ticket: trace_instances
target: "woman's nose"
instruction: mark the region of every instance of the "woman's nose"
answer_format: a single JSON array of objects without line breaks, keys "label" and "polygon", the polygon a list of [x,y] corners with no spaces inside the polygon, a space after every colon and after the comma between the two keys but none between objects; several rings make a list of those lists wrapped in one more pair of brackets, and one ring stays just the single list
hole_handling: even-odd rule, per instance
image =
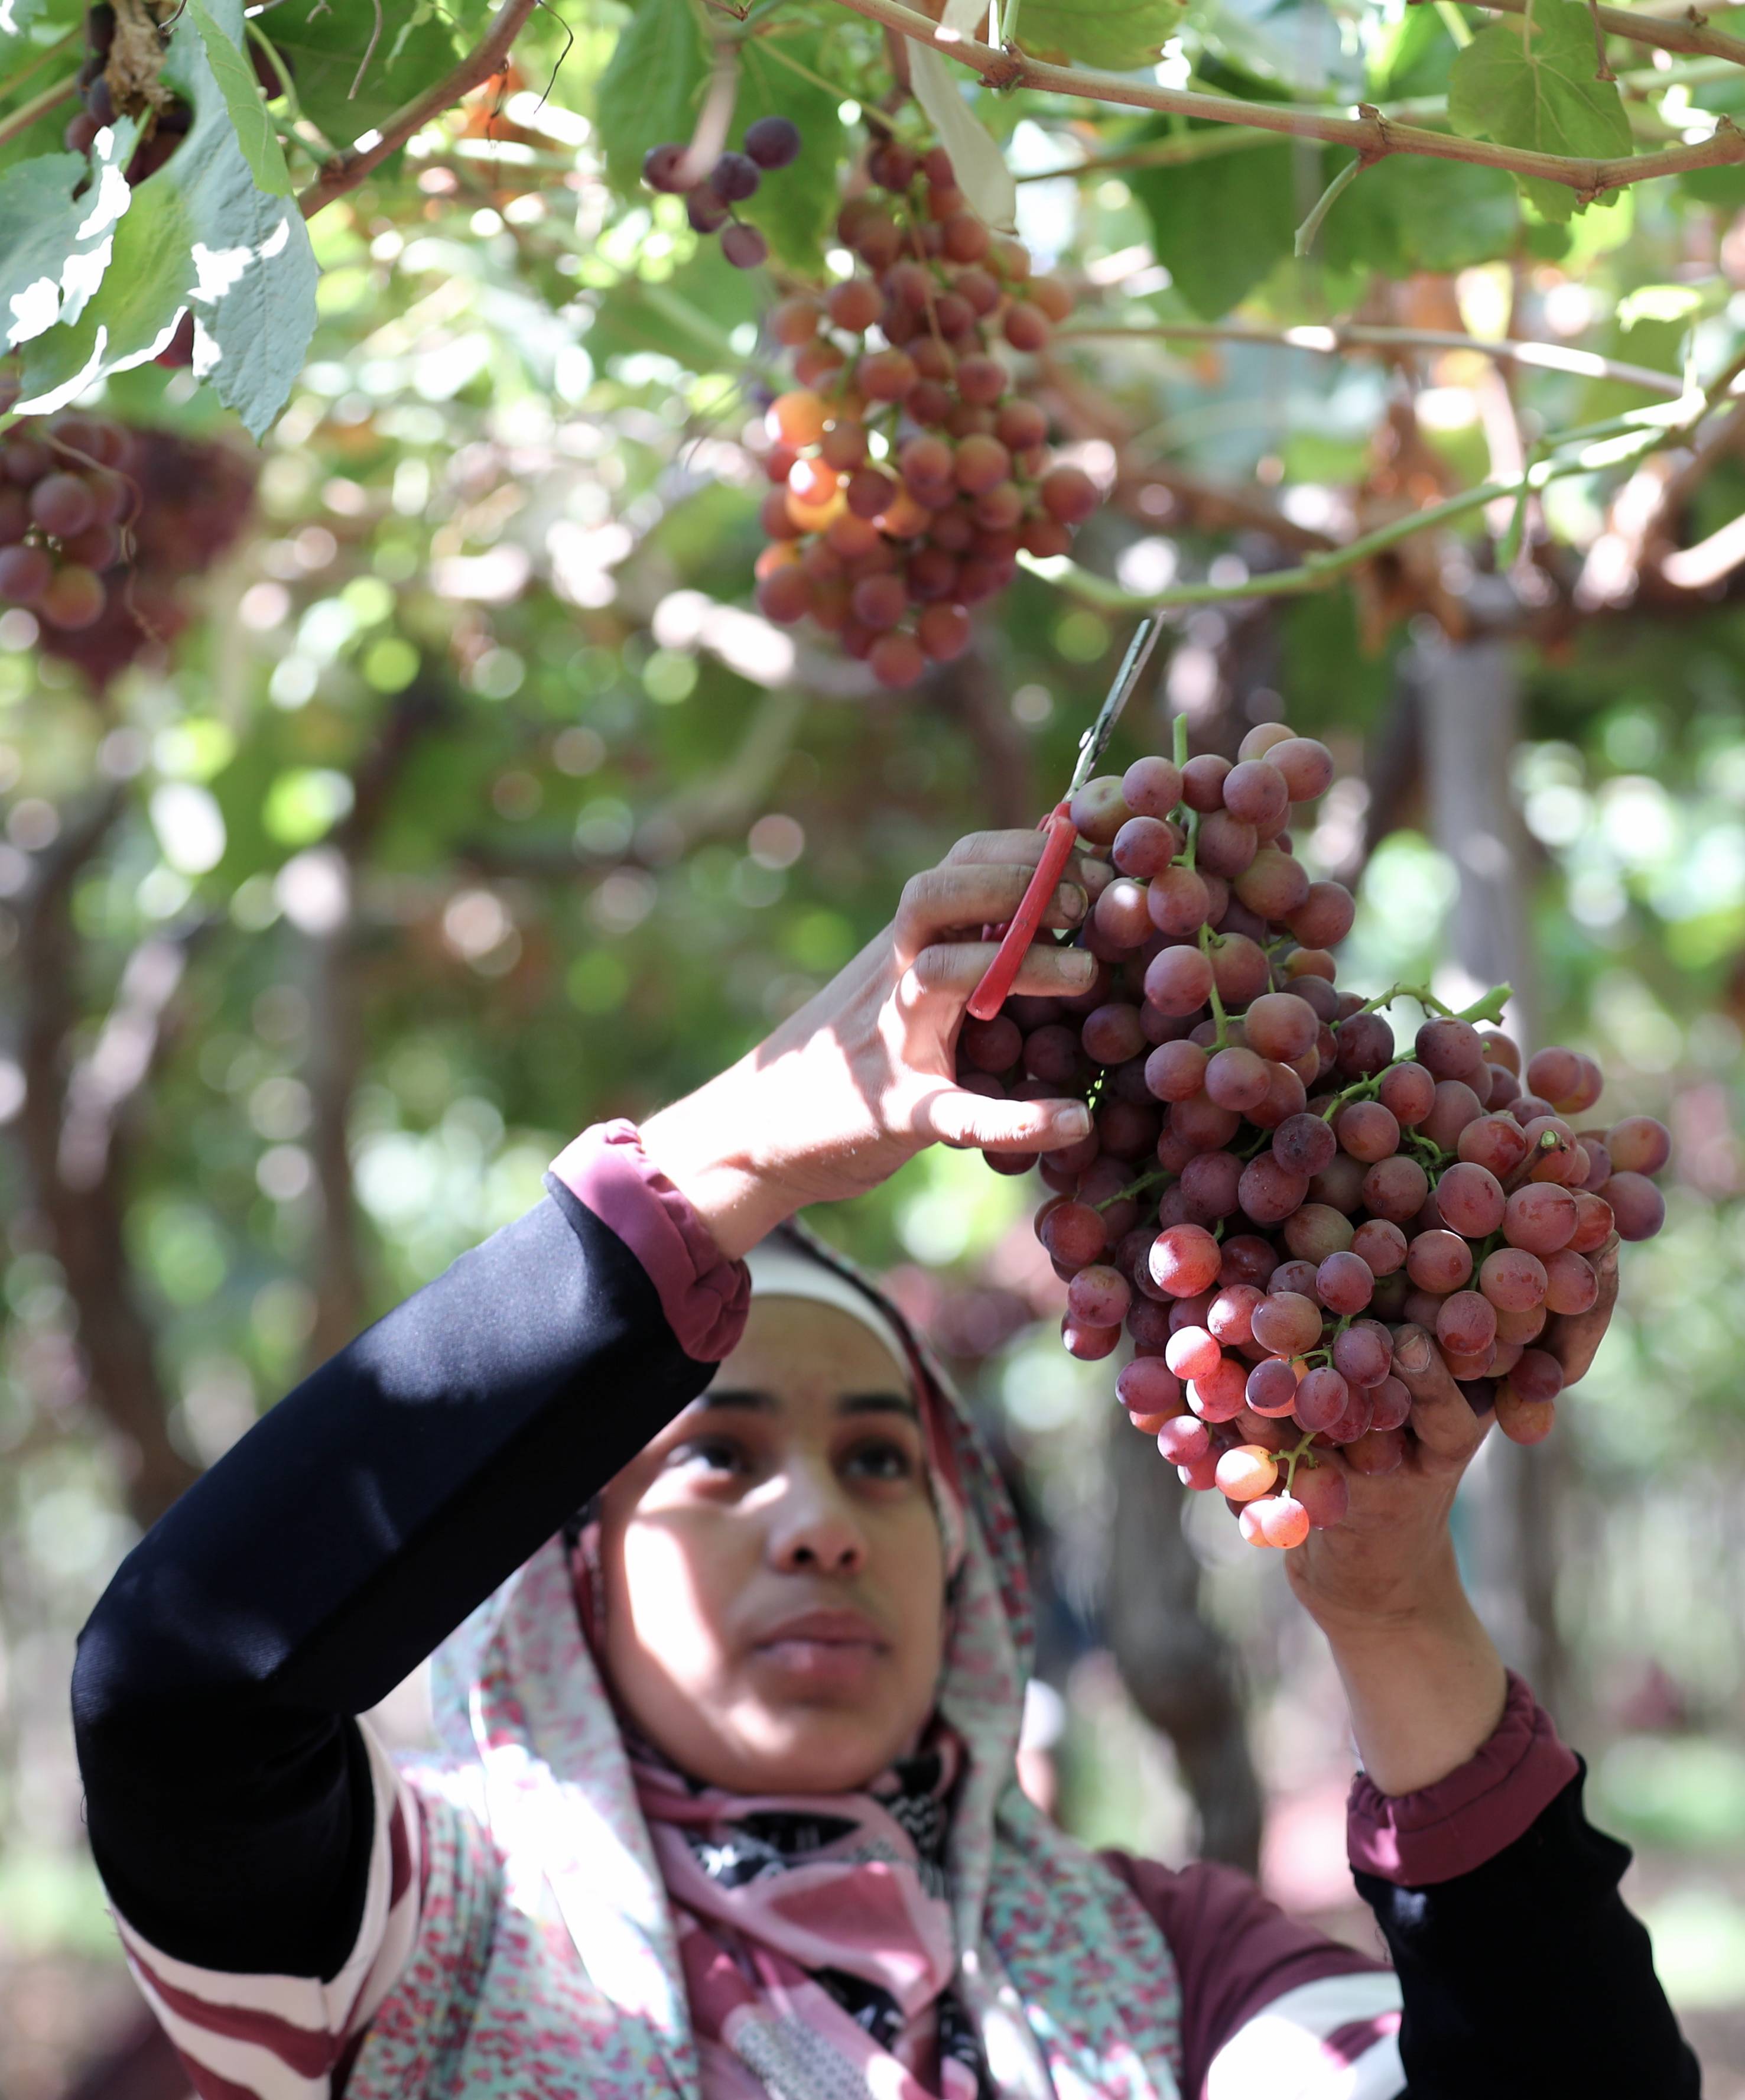
[{"label": "woman's nose", "polygon": [[802,1475],[791,1478],[778,1507],[772,1514],[769,1541],[771,1562],[782,1573],[856,1573],[866,1564],[866,1542],[859,1522],[835,1485]]}]

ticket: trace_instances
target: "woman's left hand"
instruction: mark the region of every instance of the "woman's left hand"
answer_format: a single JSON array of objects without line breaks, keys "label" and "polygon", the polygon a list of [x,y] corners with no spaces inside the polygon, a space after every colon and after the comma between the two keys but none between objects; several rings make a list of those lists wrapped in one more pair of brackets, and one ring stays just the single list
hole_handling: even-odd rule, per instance
[{"label": "woman's left hand", "polygon": [[[1329,1634],[1343,1623],[1394,1618],[1436,1601],[1448,1576],[1447,1531],[1448,1513],[1461,1478],[1496,1422],[1493,1410],[1476,1415],[1425,1329],[1410,1325],[1395,1330],[1394,1370],[1412,1395],[1403,1463],[1392,1474],[1365,1476],[1346,1467],[1350,1511],[1342,1525],[1316,1532],[1285,1558],[1292,1586],[1301,1602]],[[1618,1289],[1618,1242],[1615,1237],[1593,1258],[1600,1286],[1596,1304],[1585,1314],[1552,1317],[1536,1346],[1555,1356],[1564,1368],[1566,1389],[1586,1374],[1609,1324]]]},{"label": "woman's left hand", "polygon": [[[1503,1709],[1506,1690],[1503,1663],[1462,1589],[1448,1526],[1448,1514],[1461,1478],[1492,1427],[1494,1413],[1475,1414],[1424,1329],[1412,1325],[1396,1330],[1394,1369],[1412,1395],[1403,1462],[1390,1475],[1358,1475],[1334,1452],[1325,1458],[1345,1473],[1351,1501],[1344,1523],[1311,1536],[1285,1556],[1291,1588],[1328,1638],[1346,1692],[1356,1743],[1368,1776],[1384,1794],[1403,1794],[1432,1785],[1467,1762],[1492,1734]],[[1583,1315],[1553,1317],[1536,1345],[1557,1356],[1571,1386],[1589,1369],[1613,1312],[1619,1283],[1616,1238],[1593,1257],[1601,1289],[1594,1307]]]}]

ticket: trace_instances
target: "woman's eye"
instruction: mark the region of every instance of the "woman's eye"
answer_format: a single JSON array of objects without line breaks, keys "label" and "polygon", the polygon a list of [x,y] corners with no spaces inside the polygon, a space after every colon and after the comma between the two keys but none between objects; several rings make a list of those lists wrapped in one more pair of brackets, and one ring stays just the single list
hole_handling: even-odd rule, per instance
[{"label": "woman's eye", "polygon": [[743,1464],[744,1455],[738,1445],[725,1438],[694,1438],[675,1448],[668,1461],[670,1467],[695,1467],[703,1471],[724,1473],[736,1471]]},{"label": "woman's eye", "polygon": [[905,1480],[914,1476],[916,1470],[915,1462],[907,1449],[894,1441],[882,1440],[858,1447],[848,1458],[848,1469],[864,1476],[884,1481]]}]

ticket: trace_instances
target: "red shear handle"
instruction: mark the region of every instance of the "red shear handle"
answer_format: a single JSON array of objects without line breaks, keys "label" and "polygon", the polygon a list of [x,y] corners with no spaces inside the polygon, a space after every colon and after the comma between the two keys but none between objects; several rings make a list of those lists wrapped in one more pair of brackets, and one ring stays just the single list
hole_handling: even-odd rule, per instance
[{"label": "red shear handle", "polygon": [[1011,989],[1025,954],[1041,928],[1042,918],[1062,877],[1077,838],[1067,801],[1060,802],[1046,821],[1047,838],[1042,854],[1029,883],[1018,910],[1006,930],[996,956],[968,1002],[967,1012],[977,1020],[989,1021],[998,1015]]}]

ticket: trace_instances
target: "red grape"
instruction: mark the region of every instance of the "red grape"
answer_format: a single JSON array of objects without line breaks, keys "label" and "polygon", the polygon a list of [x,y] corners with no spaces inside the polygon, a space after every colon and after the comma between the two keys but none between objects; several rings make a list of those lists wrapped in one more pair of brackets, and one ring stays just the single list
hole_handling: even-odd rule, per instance
[{"label": "red grape", "polygon": [[1660,1230],[1665,1218],[1665,1202],[1659,1189],[1642,1174],[1628,1171],[1614,1173],[1598,1193],[1602,1199],[1611,1207],[1616,1230],[1623,1239],[1633,1242],[1652,1238]]}]

